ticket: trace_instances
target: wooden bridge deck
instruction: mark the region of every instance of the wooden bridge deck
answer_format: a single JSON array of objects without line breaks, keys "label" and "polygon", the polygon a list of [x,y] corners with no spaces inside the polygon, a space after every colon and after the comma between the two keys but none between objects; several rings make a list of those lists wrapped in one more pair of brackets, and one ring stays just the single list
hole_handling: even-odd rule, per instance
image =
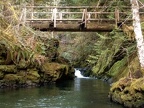
[{"label": "wooden bridge deck", "polygon": [[[28,25],[37,30],[46,31],[80,31],[80,32],[84,31],[84,32],[88,31],[92,31],[107,32],[112,31],[115,27],[119,26],[120,23],[124,22],[128,24],[132,25],[132,17],[131,12],[120,12],[116,7],[114,12],[111,12],[105,11],[107,7],[103,7],[87,6],[66,6],[62,7],[48,6],[26,6],[25,8],[24,6],[20,19],[22,24],[24,24]],[[144,15],[144,12],[141,11],[140,13],[141,19]],[[122,8],[129,9],[130,9],[130,7],[124,7]]]}]

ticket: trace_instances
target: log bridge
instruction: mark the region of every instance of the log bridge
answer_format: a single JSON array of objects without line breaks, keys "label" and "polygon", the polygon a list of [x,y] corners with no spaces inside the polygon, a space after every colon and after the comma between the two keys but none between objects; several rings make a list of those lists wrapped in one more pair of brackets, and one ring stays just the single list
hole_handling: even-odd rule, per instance
[{"label": "log bridge", "polygon": [[[71,31],[76,32],[74,31],[81,32],[93,32],[91,31],[98,32],[109,32],[113,30],[115,28],[119,26],[124,22],[126,25],[126,23],[132,25],[132,16],[130,11],[130,7],[122,7],[129,11],[130,12],[122,12],[116,7],[113,8],[114,11],[112,12],[108,10],[108,7],[98,6],[100,7],[92,6],[25,6],[22,11],[20,19],[22,25],[28,25],[34,29],[36,30],[45,31]],[[144,12],[140,12],[140,16],[143,17]]]}]

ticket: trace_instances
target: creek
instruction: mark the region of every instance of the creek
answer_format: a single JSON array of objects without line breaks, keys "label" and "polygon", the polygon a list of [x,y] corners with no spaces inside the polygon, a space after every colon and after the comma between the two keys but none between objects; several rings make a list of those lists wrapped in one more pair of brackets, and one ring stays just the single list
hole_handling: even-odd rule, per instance
[{"label": "creek", "polygon": [[51,84],[47,86],[34,88],[30,88],[10,89],[1,89],[0,92],[0,108],[121,108],[123,107],[119,105],[112,102],[108,99],[108,94],[110,86],[107,83],[97,79],[84,77],[81,76],[81,78],[76,78],[72,81],[66,81],[59,84]]}]

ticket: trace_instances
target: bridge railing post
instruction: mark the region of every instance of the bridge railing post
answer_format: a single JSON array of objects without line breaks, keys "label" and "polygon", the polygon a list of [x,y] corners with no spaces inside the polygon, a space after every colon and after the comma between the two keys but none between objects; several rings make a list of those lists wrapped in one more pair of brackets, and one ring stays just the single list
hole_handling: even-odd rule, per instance
[{"label": "bridge railing post", "polygon": [[56,28],[56,19],[57,15],[56,17],[57,13],[57,9],[55,7],[53,10],[52,16],[52,20],[54,24],[54,28]]},{"label": "bridge railing post", "polygon": [[84,24],[84,28],[88,27],[87,26],[87,9],[84,9],[83,11],[82,20],[82,24]]},{"label": "bridge railing post", "polygon": [[34,18],[34,11],[32,6],[31,17],[32,21]]},{"label": "bridge railing post", "polygon": [[86,29],[87,21],[87,9],[85,9],[85,27]]},{"label": "bridge railing post", "polygon": [[26,4],[23,8],[20,18],[20,22],[22,22],[22,25],[25,25],[26,19],[26,13],[27,15],[26,10],[27,12],[26,8]]},{"label": "bridge railing post", "polygon": [[62,12],[59,13],[60,21],[61,23],[62,21]]},{"label": "bridge railing post", "polygon": [[116,7],[115,12],[115,20],[116,28],[119,21],[119,11]]},{"label": "bridge railing post", "polygon": [[33,21],[34,15],[34,0],[32,0],[31,3],[31,18]]}]

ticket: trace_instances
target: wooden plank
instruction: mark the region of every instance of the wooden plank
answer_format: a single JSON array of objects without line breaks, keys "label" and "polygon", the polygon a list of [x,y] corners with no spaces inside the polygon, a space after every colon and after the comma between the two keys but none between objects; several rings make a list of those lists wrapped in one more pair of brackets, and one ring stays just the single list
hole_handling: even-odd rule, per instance
[{"label": "wooden plank", "polygon": [[116,28],[119,21],[119,10],[117,9],[115,9],[115,24]]},{"label": "wooden plank", "polygon": [[53,10],[53,17],[54,25],[54,29],[56,26],[56,22],[57,18],[56,13],[57,15],[57,9],[55,7]]},{"label": "wooden plank", "polygon": [[95,26],[93,23],[92,25],[90,24],[87,25],[87,28],[82,28],[84,29],[80,28],[81,27],[77,24],[57,24],[57,26],[55,28],[47,26],[49,25],[47,24],[33,24],[31,27],[35,29],[37,29],[43,31],[66,31],[81,32],[86,32],[91,31],[95,32],[99,31],[100,32],[105,32],[103,31],[108,32],[109,32],[113,30],[114,26],[106,25],[99,25]]},{"label": "wooden plank", "polygon": [[25,24],[27,19],[25,18],[27,18],[26,13],[27,9],[26,11],[26,7],[25,6],[24,10],[23,23],[24,26]]},{"label": "wooden plank", "polygon": [[[88,8],[86,9],[90,8],[93,9],[91,8],[96,9],[101,9],[110,7],[108,6],[98,6],[100,7],[92,6],[25,6],[28,8],[32,8],[30,7],[37,8],[46,8],[53,9],[51,8],[64,9],[83,9]],[[131,10],[131,6],[121,6],[121,8],[128,8],[129,9],[130,8]],[[116,7],[118,6],[114,6],[112,7]]]},{"label": "wooden plank", "polygon": [[[115,21],[115,19],[92,19],[92,18],[87,21],[94,21],[92,22],[97,21]],[[32,21],[36,21],[34,22],[39,21],[51,21],[51,19],[28,19],[26,20],[27,22]],[[82,19],[58,19],[55,21],[82,21]],[[119,21],[124,21],[126,19],[122,19]],[[132,19],[127,20],[130,21],[132,21]]]},{"label": "wooden plank", "polygon": [[[97,13],[98,14],[114,14],[116,12],[93,12],[87,11],[88,13],[93,14]],[[63,13],[64,14],[68,13],[73,14],[82,14],[84,12],[57,12],[59,13]],[[48,13],[52,14],[52,12],[26,12],[29,13]],[[128,12],[118,12],[121,14],[128,14]],[[144,14],[144,12],[139,12],[139,14]],[[130,11],[129,13],[131,13]]]},{"label": "wooden plank", "polygon": [[85,22],[84,26],[86,29],[87,25],[87,9],[85,9],[84,14],[84,24]]},{"label": "wooden plank", "polygon": [[[115,19],[90,19],[87,21],[115,21]],[[27,22],[32,21],[51,21],[51,19],[26,19]],[[82,21],[82,19],[58,19],[55,21]],[[134,21],[131,19],[121,19],[118,21]],[[141,19],[141,21],[144,21],[144,19]]]},{"label": "wooden plank", "polygon": [[[50,19],[26,19],[26,21],[53,21]],[[58,19],[55,21],[82,21],[82,19]]]},{"label": "wooden plank", "polygon": [[[79,12],[43,12],[36,12],[36,10],[32,12],[27,12],[27,14],[34,14],[33,16],[35,16],[35,14],[41,14],[47,15],[50,14],[52,18],[39,18],[39,16],[36,18],[27,18],[25,19],[28,24],[33,27],[38,28],[42,30],[49,30],[66,31],[79,31],[79,29],[83,31],[97,31],[95,30],[102,31],[108,31],[110,29],[108,25],[113,24],[114,27],[115,25],[115,24],[124,22],[126,23],[130,23],[133,21],[132,18],[126,19],[127,18],[123,19],[120,18],[121,14],[123,16],[128,14],[128,12],[117,12],[119,11],[113,12],[95,12],[89,11],[91,12],[86,11],[88,8],[93,9],[97,9],[97,7],[93,6],[66,6],[62,7],[52,6],[28,6],[27,8],[34,9],[32,10],[40,8],[47,9],[80,9],[85,9],[85,11],[84,12],[80,12],[80,10],[79,11]],[[78,18],[73,18],[65,17],[64,19],[64,15],[75,15],[77,14],[82,14],[78,16],[80,17]],[[115,16],[116,17],[112,19],[106,18],[101,18],[101,15],[105,15],[106,16],[110,14]],[[95,14],[99,14],[99,17],[94,17]],[[100,24],[104,24],[107,23],[107,26],[99,25]],[[144,14],[144,12],[140,12],[141,15]],[[82,27],[82,29],[80,24],[84,25],[84,27]],[[108,8],[106,7],[98,7],[101,8]],[[91,25],[92,22],[95,25]],[[59,11],[61,10],[57,10]],[[50,26],[49,28],[49,24]],[[107,28],[108,30],[106,30]]]},{"label": "wooden plank", "polygon": [[[83,20],[81,19],[58,19],[55,21],[66,21],[64,22],[68,21],[66,22],[71,21],[78,21],[76,22],[81,21]],[[115,19],[90,19],[87,21],[94,21],[92,22],[97,21],[115,21]],[[51,19],[28,19],[26,20],[27,22],[32,21],[36,21],[34,22],[39,21],[51,21]],[[119,21],[124,21],[125,19],[121,20]]]}]

